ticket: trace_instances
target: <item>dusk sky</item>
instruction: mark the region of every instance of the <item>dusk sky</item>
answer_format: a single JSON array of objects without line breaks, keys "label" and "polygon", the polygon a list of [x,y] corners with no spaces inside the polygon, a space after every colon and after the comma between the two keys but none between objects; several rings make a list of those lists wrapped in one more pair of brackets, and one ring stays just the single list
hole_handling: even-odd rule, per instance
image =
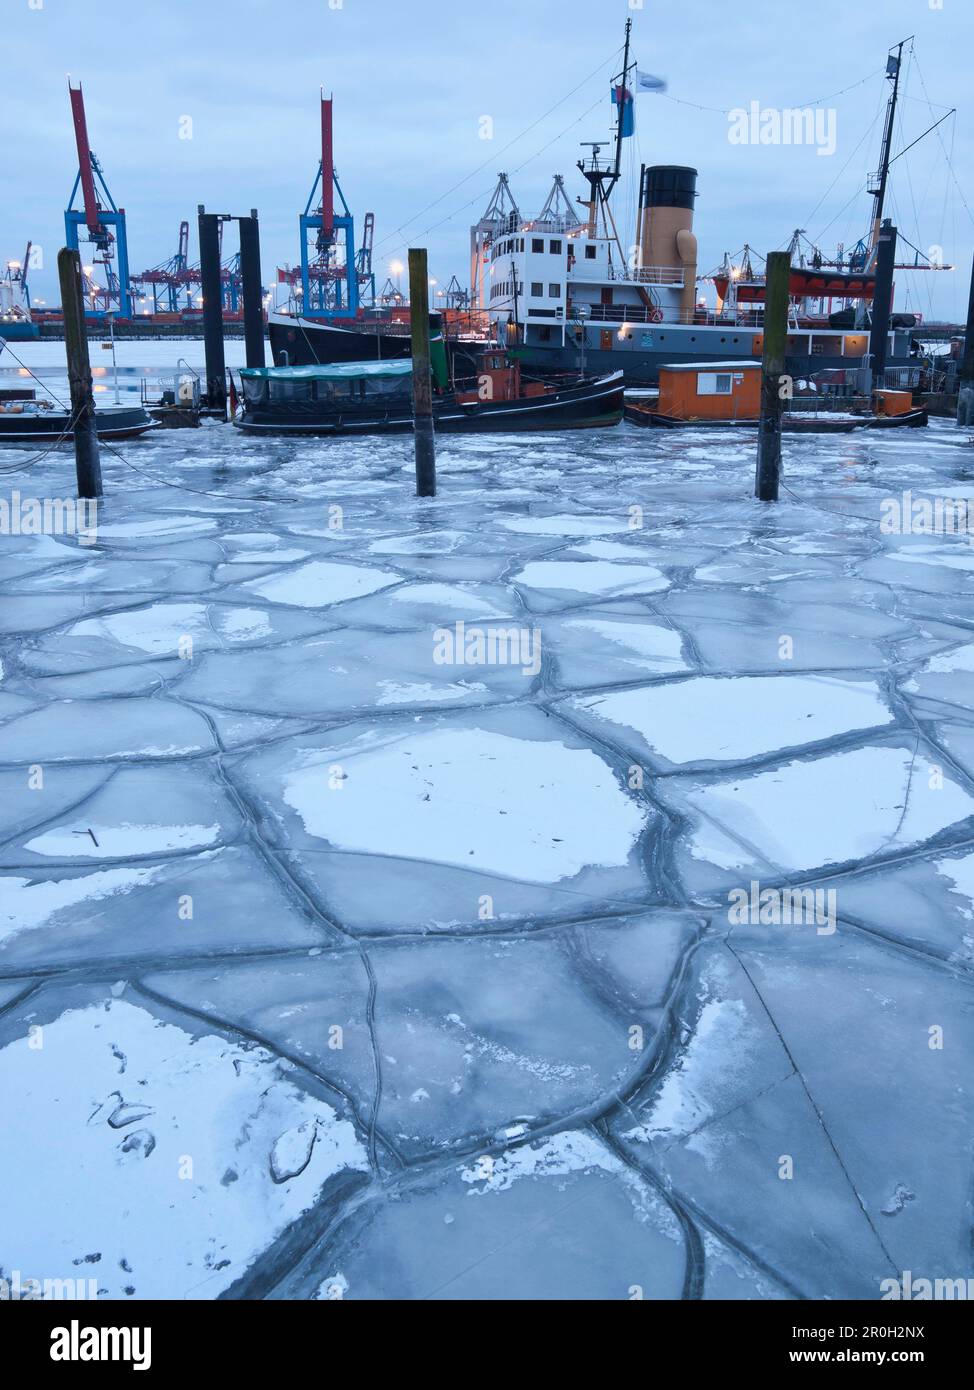
[{"label": "dusk sky", "polygon": [[[715,0],[630,4],[628,0],[492,0],[484,6],[436,0],[137,0],[3,0],[4,99],[0,112],[4,156],[0,184],[0,257],[19,259],[29,238],[43,248],[45,268],[32,274],[34,299],[56,300],[55,254],[63,239],[63,212],[77,168],[65,74],[84,84],[90,136],[115,199],[128,213],[130,265],[134,273],[174,254],[180,219],[191,221],[191,259],[197,259],[195,209],[260,213],[264,280],[272,283],[277,265],[298,260],[298,223],[318,164],[318,88],[334,94],[336,167],[360,235],[364,212],[375,211],[377,283],[411,243],[429,247],[431,273],[444,286],[453,273],[467,286],[469,227],[489,200],[499,169],[507,170],[522,213],[537,213],[558,170],[573,197],[583,190],[574,166],[580,143],[611,136],[610,77],[619,70],[624,21],[633,18],[633,56],[642,69],[667,79],[668,94],[637,96],[636,136],[625,142],[624,175],[613,203],[623,245],[631,243],[639,163],[693,164],[699,171],[696,223],[702,273],[748,241],[760,254],[785,245],[797,226],[831,255],[839,241],[849,248],[867,231],[871,203],[863,183],[876,164],[888,85],[882,76],[888,47],[908,35],[894,154],[955,105],[958,112],[894,166],[888,214],[924,253],[939,245],[954,274],[898,274],[896,306],[936,317],[964,317],[974,241],[970,100],[974,5],[961,0],[883,0],[880,5],[828,0],[797,9],[766,0],[731,7]],[[762,108],[804,107],[822,99],[823,122],[834,119],[834,153],[803,145],[731,144],[728,111],[758,101]],[[901,241],[900,260],[914,254]]]}]

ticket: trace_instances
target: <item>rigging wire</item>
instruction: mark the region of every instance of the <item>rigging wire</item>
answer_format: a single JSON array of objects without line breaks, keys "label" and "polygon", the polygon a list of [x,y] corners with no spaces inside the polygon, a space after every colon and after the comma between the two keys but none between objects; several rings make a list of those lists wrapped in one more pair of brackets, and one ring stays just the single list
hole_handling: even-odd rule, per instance
[{"label": "rigging wire", "polygon": [[[963,189],[957,177],[952,160],[943,141],[939,127],[936,130],[938,140],[949,170],[951,177],[970,220],[974,225],[974,215],[964,195]],[[931,115],[933,114],[933,104],[930,100],[926,85],[918,58],[915,63],[918,77]]]},{"label": "rigging wire", "polygon": [[[804,103],[796,103],[796,107],[809,107],[818,105],[841,96],[871,80],[886,69],[871,70],[867,75],[846,87],[840,90]],[[657,94],[667,100],[703,111],[729,116],[736,108],[722,108],[701,104],[661,92]]]},{"label": "rigging wire", "polygon": [[[496,163],[499,158],[550,116],[556,110],[586,85],[609,65],[614,64],[622,47],[618,47],[575,87],[556,102],[546,111],[499,150],[493,151],[486,160],[410,218],[406,220],[376,243],[376,250],[399,237],[401,232],[447,198],[465,183],[486,168]],[[472,201],[479,201],[480,195]]]}]

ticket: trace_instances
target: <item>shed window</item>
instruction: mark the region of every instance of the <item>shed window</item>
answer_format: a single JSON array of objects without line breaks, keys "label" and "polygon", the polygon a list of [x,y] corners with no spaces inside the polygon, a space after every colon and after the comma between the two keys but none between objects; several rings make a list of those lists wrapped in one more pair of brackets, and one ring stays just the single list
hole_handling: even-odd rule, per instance
[{"label": "shed window", "polygon": [[699,372],[697,376],[697,395],[703,395],[732,394],[732,375],[728,373],[713,373]]}]

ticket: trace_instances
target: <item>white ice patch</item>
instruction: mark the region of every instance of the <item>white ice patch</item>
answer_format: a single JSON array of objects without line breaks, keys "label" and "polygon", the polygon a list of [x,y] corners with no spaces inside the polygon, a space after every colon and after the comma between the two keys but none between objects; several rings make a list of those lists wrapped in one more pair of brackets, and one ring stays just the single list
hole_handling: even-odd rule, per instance
[{"label": "white ice patch", "polygon": [[435,730],[393,740],[378,749],[346,750],[340,760],[346,775],[339,793],[328,787],[328,760],[285,773],[284,801],[299,814],[308,833],[343,849],[424,860],[492,871],[530,882],[552,882],[575,875],[588,865],[624,865],[643,826],[643,812],[619,787],[609,767],[592,750],[571,748],[558,741],[533,741],[473,728]]},{"label": "white ice patch", "polygon": [[371,542],[368,548],[371,553],[395,555],[427,555],[436,556],[451,552],[467,538],[461,532],[449,531],[426,531],[413,535],[388,537]]},{"label": "white ice patch", "polygon": [[342,1170],[366,1170],[368,1160],[352,1126],[325,1103],[300,1091],[283,1073],[278,1060],[264,1048],[246,1048],[211,1035],[196,1037],[123,1000],[66,1012],[44,1028],[44,1047],[27,1054],[27,1040],[19,1039],[0,1051],[0,1091],[9,1098],[20,1097],[18,1123],[0,1128],[0,1168],[6,1173],[29,1173],[32,1190],[43,1195],[44,1220],[29,1201],[6,1201],[3,1221],[5,1262],[31,1277],[96,1277],[103,1298],[175,1299],[215,1297],[232,1284],[279,1235],[313,1205],[327,1180]]},{"label": "white ice patch", "polygon": [[558,1176],[595,1169],[618,1175],[624,1173],[625,1165],[595,1137],[583,1131],[564,1131],[542,1141],[538,1145],[527,1144],[511,1149],[496,1157],[486,1157],[459,1169],[460,1179],[471,1186],[469,1197],[506,1191],[519,1179]]},{"label": "white ice patch", "polygon": [[748,1050],[748,1040],[753,1028],[742,1000],[711,1000],[703,1006],[693,1034],[686,1048],[666,1074],[655,1095],[647,1120],[624,1136],[637,1142],[685,1137],[713,1118],[713,1101],[716,1083],[741,1067]]},{"label": "white ice patch", "polygon": [[672,629],[643,622],[626,622],[588,617],[566,619],[563,625],[566,630],[583,632],[590,631],[614,645],[627,649],[633,655],[620,658],[627,663],[642,670],[655,670],[671,671],[676,666],[687,669],[682,657],[682,639],[680,633]]},{"label": "white ice patch", "polygon": [[[920,843],[974,813],[974,800],[955,782],[941,779],[925,756],[894,747],[866,747],[828,756],[792,761],[776,769],[687,791],[686,800],[707,819],[691,831],[691,854],[728,870],[754,866],[752,847],[772,864],[788,871],[859,860]],[[738,835],[743,843],[735,846],[729,837]]]},{"label": "white ice patch", "polygon": [[223,608],[215,607],[211,611],[214,624],[220,633],[230,640],[248,640],[271,635],[273,631],[268,615],[260,609],[240,608]]},{"label": "white ice patch", "polygon": [[219,839],[220,824],[203,825],[123,824],[118,826],[86,825],[80,833],[76,829],[60,827],[46,832],[27,842],[25,848],[35,853],[56,858],[84,857],[88,859],[105,858],[120,858],[180,851],[212,845]]},{"label": "white ice patch", "polygon": [[557,590],[585,594],[618,595],[655,592],[667,588],[669,582],[659,569],[651,566],[600,561],[539,560],[530,562],[518,573],[513,576],[512,582],[538,590]]},{"label": "white ice patch", "polygon": [[818,676],[701,678],[574,699],[573,705],[605,721],[634,730],[649,748],[675,765],[695,761],[739,760],[893,722],[893,717],[874,682],[854,682]]},{"label": "white ice patch", "polygon": [[968,900],[970,907],[961,909],[962,915],[969,920],[974,919],[974,853],[964,857],[944,859],[934,862],[933,866],[937,874],[951,883],[951,890]]},{"label": "white ice patch", "polygon": [[575,514],[544,517],[505,518],[500,524],[512,532],[550,536],[596,536],[629,530],[627,523],[617,518],[607,517],[584,516]]},{"label": "white ice patch", "polygon": [[292,563],[307,557],[310,552],[306,550],[294,548],[288,549],[283,547],[275,551],[265,550],[241,551],[229,558],[228,563],[245,565],[243,564],[262,565]]},{"label": "white ice patch", "polygon": [[166,870],[164,864],[140,868],[117,868],[60,880],[33,881],[22,877],[0,877],[0,941],[23,931],[45,926],[62,910],[87,901],[97,902],[117,894],[127,893],[140,886],[150,883]]},{"label": "white ice patch", "polygon": [[401,582],[401,577],[394,572],[322,560],[313,560],[285,574],[246,581],[244,586],[271,602],[304,607],[321,607],[359,597],[375,592]]},{"label": "white ice patch", "polygon": [[181,639],[187,636],[195,637],[204,632],[209,633],[205,606],[197,603],[158,603],[143,609],[129,610],[83,620],[73,625],[68,632],[68,636],[106,638],[153,655],[172,655],[176,653]]},{"label": "white ice patch", "polygon": [[187,516],[168,516],[149,521],[106,524],[98,523],[98,537],[120,538],[140,538],[169,537],[176,533],[180,536],[196,536],[216,530],[217,524],[214,520]]},{"label": "white ice patch", "polygon": [[429,605],[438,604],[451,610],[462,610],[479,617],[500,617],[505,615],[495,605],[460,587],[441,583],[411,584],[389,595],[389,600],[397,603],[415,605]]},{"label": "white ice patch", "polygon": [[928,660],[923,668],[923,673],[936,674],[950,674],[956,672],[969,672],[974,671],[974,644],[966,644],[951,650],[939,653],[933,656]]},{"label": "white ice patch", "polygon": [[472,693],[488,694],[488,688],[481,682],[456,682],[439,685],[422,682],[399,682],[387,680],[377,682],[377,688],[382,692],[376,700],[376,706],[385,706],[409,704],[441,703],[468,697]]}]

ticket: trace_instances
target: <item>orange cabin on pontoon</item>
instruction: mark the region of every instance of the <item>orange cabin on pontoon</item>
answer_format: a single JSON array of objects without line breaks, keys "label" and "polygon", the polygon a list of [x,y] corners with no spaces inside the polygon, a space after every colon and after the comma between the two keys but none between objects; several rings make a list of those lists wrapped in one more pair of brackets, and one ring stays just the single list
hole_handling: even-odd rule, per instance
[{"label": "orange cabin on pontoon", "polygon": [[761,363],[748,361],[676,364],[659,367],[659,400],[656,408],[659,415],[678,420],[758,420],[760,410]]}]

